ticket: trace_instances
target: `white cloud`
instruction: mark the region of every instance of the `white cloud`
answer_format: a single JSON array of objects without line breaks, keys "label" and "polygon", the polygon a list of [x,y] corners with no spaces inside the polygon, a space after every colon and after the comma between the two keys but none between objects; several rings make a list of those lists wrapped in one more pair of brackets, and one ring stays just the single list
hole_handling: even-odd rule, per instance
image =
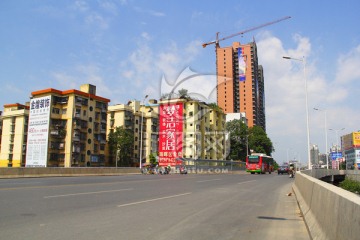
[{"label": "white cloud", "polygon": [[109,27],[109,25],[108,20],[107,20],[102,16],[99,14],[95,12],[93,12],[89,14],[85,17],[85,23],[88,25],[92,26],[96,26],[101,29],[104,30],[108,29]]},{"label": "white cloud", "polygon": [[140,13],[144,13],[157,17],[162,17],[166,16],[166,14],[162,12],[157,11],[148,9],[144,9],[139,7],[134,7],[134,10]]},{"label": "white cloud", "polygon": [[[183,47],[178,46],[175,42],[171,42],[166,46],[162,46],[160,51],[153,50],[150,46],[147,37],[148,37],[147,33],[141,33],[141,39],[137,45],[137,49],[130,54],[127,60],[123,61],[120,65],[120,74],[123,78],[123,81],[128,82],[131,87],[129,87],[129,91],[134,91],[134,95],[139,95],[139,90],[144,91],[142,95],[147,94],[154,98],[159,98],[161,94],[160,86],[161,76],[163,76],[170,82],[175,82],[182,70],[199,54],[199,50],[195,49],[197,48],[201,49],[199,40],[192,41]],[[156,94],[155,96],[151,96],[150,94]]]},{"label": "white cloud", "polygon": [[[356,92],[352,83],[360,78],[360,45],[339,57],[336,79],[326,79],[317,68],[316,62],[312,62],[312,48],[310,39],[299,35],[294,35],[293,40],[296,45],[292,48],[285,49],[281,40],[266,32],[260,35],[260,41],[257,41],[259,62],[264,67],[266,102],[267,131],[275,146],[276,151],[274,155],[280,163],[285,160],[284,156],[288,149],[301,160],[306,161],[307,157],[305,91],[303,65],[301,61],[283,59],[282,56],[289,56],[300,59],[304,56],[306,60],[306,71],[309,115],[310,143],[319,145],[321,153],[325,151],[324,120],[324,114],[312,109],[315,107],[327,110],[327,122],[328,128],[340,129],[345,126],[346,130],[342,134],[348,133],[357,130],[358,126],[354,119],[360,119],[360,113],[357,109],[354,94],[350,95],[350,91]],[[328,132],[329,147],[335,140],[334,133]]]},{"label": "white cloud", "polygon": [[[105,10],[108,12],[112,13],[114,15],[118,15],[118,9],[116,4],[112,2],[108,1],[103,1],[99,2],[100,6]],[[119,4],[123,5],[125,4],[121,3]]]},{"label": "white cloud", "polygon": [[60,90],[71,89],[79,89],[80,85],[89,83],[95,85],[97,88],[97,95],[107,98],[113,94],[113,90],[107,87],[110,85],[106,83],[104,79],[100,68],[94,64],[87,65],[78,65],[73,69],[66,72],[53,72],[52,75],[57,83],[56,85],[60,87]]},{"label": "white cloud", "polygon": [[338,62],[338,67],[336,77],[336,82],[345,84],[349,84],[353,81],[358,80],[359,82],[360,78],[360,45],[357,46],[357,47],[353,49],[349,52],[339,57]]},{"label": "white cloud", "polygon": [[146,32],[142,32],[141,35],[144,39],[148,41],[151,40],[151,36]]},{"label": "white cloud", "polygon": [[73,5],[73,9],[77,10],[81,12],[85,12],[89,10],[89,7],[87,3],[85,2],[87,1],[82,0],[78,0],[76,1],[75,1]]}]

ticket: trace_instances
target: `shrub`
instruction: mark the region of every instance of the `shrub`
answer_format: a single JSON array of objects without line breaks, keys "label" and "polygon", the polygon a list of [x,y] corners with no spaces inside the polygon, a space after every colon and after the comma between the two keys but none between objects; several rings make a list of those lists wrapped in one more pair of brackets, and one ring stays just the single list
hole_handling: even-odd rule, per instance
[{"label": "shrub", "polygon": [[340,187],[351,192],[358,194],[360,193],[360,182],[353,180],[349,178],[347,178],[339,184],[339,188]]}]

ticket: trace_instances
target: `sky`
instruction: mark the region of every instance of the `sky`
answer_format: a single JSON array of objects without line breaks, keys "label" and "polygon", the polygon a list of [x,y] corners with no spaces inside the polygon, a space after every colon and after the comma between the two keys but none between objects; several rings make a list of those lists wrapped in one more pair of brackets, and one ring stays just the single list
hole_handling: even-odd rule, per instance
[{"label": "sky", "polygon": [[[310,142],[319,146],[320,152],[325,152],[326,136],[329,147],[339,142],[341,135],[360,130],[360,106],[359,102],[360,82],[360,24],[360,2],[356,0],[339,1],[333,0],[274,1],[246,0],[208,1],[190,1],[101,0],[26,0],[1,0],[0,5],[0,105],[15,103],[23,104],[29,100],[31,92],[52,87],[59,90],[78,89],[81,84],[89,83],[97,86],[97,95],[110,99],[110,106],[135,99],[142,101],[146,95],[157,100],[163,94],[176,87],[187,88],[191,94],[209,102],[216,102],[214,92],[216,81],[215,52],[214,44],[203,48],[202,43],[213,41],[218,31],[221,38],[288,16],[292,18],[219,42],[222,47],[229,46],[234,42],[246,43],[256,40],[259,63],[264,67],[266,110],[266,131],[275,148],[273,155],[278,163],[295,159],[307,164],[307,142],[305,97],[307,92]],[[283,59],[284,55],[304,61]],[[313,108],[322,109],[317,112]]]}]

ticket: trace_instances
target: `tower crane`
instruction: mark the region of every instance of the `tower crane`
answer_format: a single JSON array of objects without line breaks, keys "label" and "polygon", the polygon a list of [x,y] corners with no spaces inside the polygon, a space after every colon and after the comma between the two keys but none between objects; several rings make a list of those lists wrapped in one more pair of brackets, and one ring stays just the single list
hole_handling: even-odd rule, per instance
[{"label": "tower crane", "polygon": [[241,35],[248,32],[253,31],[260,28],[274,24],[288,19],[292,17],[289,16],[287,16],[270,22],[265,23],[261,25],[253,27],[237,33],[224,37],[219,39],[219,32],[216,33],[216,40],[206,43],[202,44],[203,48],[204,48],[209,45],[214,44],[215,44],[215,48],[218,48],[219,46],[219,42],[236,36]]}]

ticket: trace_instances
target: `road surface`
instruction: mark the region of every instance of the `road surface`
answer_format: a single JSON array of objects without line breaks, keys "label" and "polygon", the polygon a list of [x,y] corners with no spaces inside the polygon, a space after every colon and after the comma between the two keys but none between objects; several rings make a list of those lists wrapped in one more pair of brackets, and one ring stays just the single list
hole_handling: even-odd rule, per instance
[{"label": "road surface", "polygon": [[111,239],[155,239],[159,240],[180,239],[287,239],[310,239],[291,187],[294,180],[285,175],[269,174],[262,175],[238,174],[190,174],[186,175],[173,174],[169,175],[136,175],[85,177],[0,179],[0,239],[22,240],[75,239],[80,240]]}]

